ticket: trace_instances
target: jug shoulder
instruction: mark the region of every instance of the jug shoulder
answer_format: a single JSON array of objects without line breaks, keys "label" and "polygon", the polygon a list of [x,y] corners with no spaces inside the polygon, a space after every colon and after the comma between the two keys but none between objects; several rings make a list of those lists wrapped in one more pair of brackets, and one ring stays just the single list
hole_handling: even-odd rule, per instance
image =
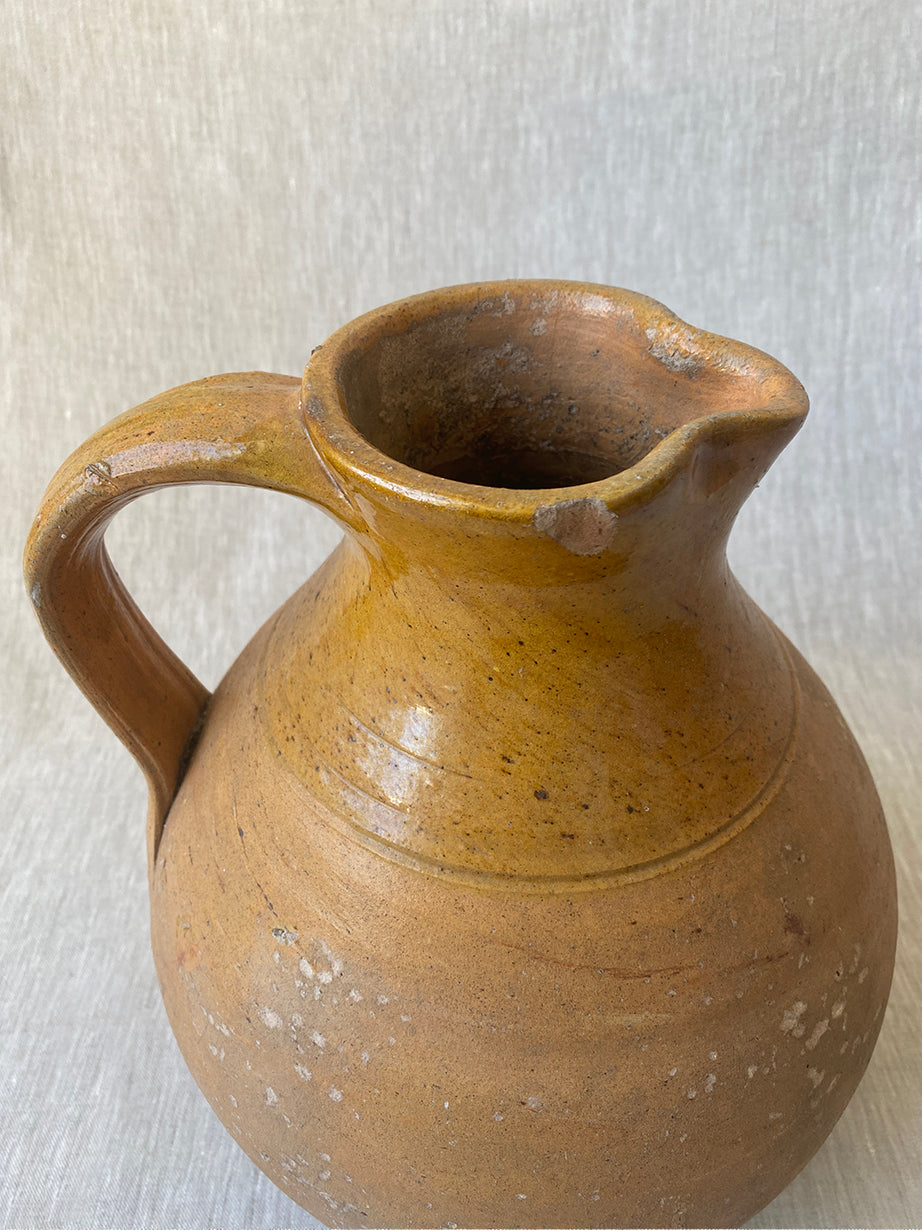
[{"label": "jug shoulder", "polygon": [[[783,788],[794,762],[825,737],[816,722],[835,722],[825,709],[804,711],[805,664],[748,599],[740,598],[744,633],[733,638],[700,636],[694,623],[663,631],[658,646],[641,648],[575,619],[549,628],[521,610],[454,608],[449,595],[423,608],[394,603],[388,619],[381,619],[382,601],[363,566],[345,550],[294,596],[242,657],[217,695],[244,697],[222,741],[232,772],[246,773],[253,758],[304,792],[334,827],[389,859],[475,883],[514,882],[537,891],[636,879],[703,855],[753,822]],[[234,739],[259,752],[234,752]]]}]

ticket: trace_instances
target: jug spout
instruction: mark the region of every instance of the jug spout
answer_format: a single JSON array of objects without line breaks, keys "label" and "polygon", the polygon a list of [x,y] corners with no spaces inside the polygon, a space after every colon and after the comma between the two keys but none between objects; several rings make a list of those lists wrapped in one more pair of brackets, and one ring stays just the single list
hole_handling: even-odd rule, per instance
[{"label": "jug spout", "polygon": [[[617,573],[640,551],[677,557],[719,555],[737,509],[807,414],[804,388],[781,364],[750,347],[689,327],[654,300],[631,292],[572,282],[523,281],[457,287],[421,295],[361,318],[337,333],[314,354],[305,372],[303,395],[307,433],[367,532],[367,541],[405,554],[418,567],[458,566],[461,550],[475,571],[498,569],[502,578],[585,577]],[[508,542],[510,551],[483,550],[483,539]]]}]

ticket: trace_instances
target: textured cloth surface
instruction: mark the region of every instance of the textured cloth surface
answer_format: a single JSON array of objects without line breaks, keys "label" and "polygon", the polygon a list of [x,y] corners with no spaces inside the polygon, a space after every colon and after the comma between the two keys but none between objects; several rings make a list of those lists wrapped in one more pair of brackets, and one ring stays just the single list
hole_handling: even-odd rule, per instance
[{"label": "textured cloth surface", "polygon": [[[825,677],[864,749],[884,800],[899,864],[902,924],[897,977],[878,1048],[858,1093],[821,1153],[753,1226],[912,1226],[922,1222],[922,842],[920,822],[922,487],[919,462],[922,23],[917,3],[778,0],[415,0],[253,3],[79,0],[65,6],[6,0],[2,40],[2,194],[3,568],[0,899],[0,1225],[28,1227],[302,1227],[316,1224],[258,1173],[219,1124],[189,1077],[165,1021],[148,948],[143,783],[128,756],[77,692],[43,643],[19,582],[19,557],[31,516],[57,463],[107,418],[165,388],[222,370],[300,371],[312,347],[360,311],[436,286],[495,277],[554,276],[626,286],[660,298],[685,319],[774,353],[802,379],[814,402],[809,422],[744,509],[730,547],[736,574]],[[156,494],[123,512],[108,537],[114,559],[143,608],[181,656],[212,687],[257,626],[338,541],[333,523],[283,497],[244,489],[194,488]]]}]

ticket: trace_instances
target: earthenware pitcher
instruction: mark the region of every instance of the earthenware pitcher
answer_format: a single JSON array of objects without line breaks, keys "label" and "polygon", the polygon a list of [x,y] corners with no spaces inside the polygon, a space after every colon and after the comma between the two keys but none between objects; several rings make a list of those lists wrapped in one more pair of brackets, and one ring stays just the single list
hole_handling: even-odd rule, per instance
[{"label": "earthenware pitcher", "polygon": [[[142,764],[150,784],[149,839],[153,944],[164,1000],[184,1057],[218,1116],[260,1168],[329,1227],[737,1225],[771,1199],[817,1150],[856,1088],[880,1027],[892,971],[896,918],[892,858],[876,793],[861,755],[822,683],[728,572],[724,544],[741,504],[802,422],[808,403],[797,379],[764,353],[691,328],[646,297],[587,284],[523,281],[457,287],[415,297],[360,317],[313,353],[303,378],[255,373],[218,376],[166,392],[111,423],[79,449],[53,480],[27,547],[28,588],[51,643],[83,689]],[[256,484],[311,500],[346,528],[343,544],[259,632],[212,696],[169,651],[130,600],[102,546],[108,518],[144,490],[201,480]]]}]

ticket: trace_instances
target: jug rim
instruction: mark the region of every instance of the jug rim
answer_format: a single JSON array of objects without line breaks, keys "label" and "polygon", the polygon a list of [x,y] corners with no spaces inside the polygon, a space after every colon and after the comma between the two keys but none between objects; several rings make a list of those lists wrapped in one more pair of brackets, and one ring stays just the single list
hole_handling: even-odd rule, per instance
[{"label": "jug rim", "polygon": [[[808,412],[809,400],[801,383],[779,360],[749,345],[691,326],[654,298],[630,290],[588,282],[552,279],[509,279],[453,285],[407,297],[366,312],[340,328],[313,351],[303,373],[301,405],[305,431],[339,489],[372,492],[385,501],[416,502],[485,519],[529,523],[550,505],[578,500],[602,501],[611,511],[642,502],[671,482],[690,462],[699,445],[705,442],[729,443],[752,437],[783,435],[780,448],[796,433]],[[465,481],[421,469],[384,451],[356,425],[343,385],[345,367],[383,340],[405,336],[430,322],[453,315],[511,317],[527,301],[535,312],[555,309],[630,333],[680,393],[706,375],[720,378],[735,395],[672,428],[630,465],[602,477],[563,485],[504,486]]]}]

